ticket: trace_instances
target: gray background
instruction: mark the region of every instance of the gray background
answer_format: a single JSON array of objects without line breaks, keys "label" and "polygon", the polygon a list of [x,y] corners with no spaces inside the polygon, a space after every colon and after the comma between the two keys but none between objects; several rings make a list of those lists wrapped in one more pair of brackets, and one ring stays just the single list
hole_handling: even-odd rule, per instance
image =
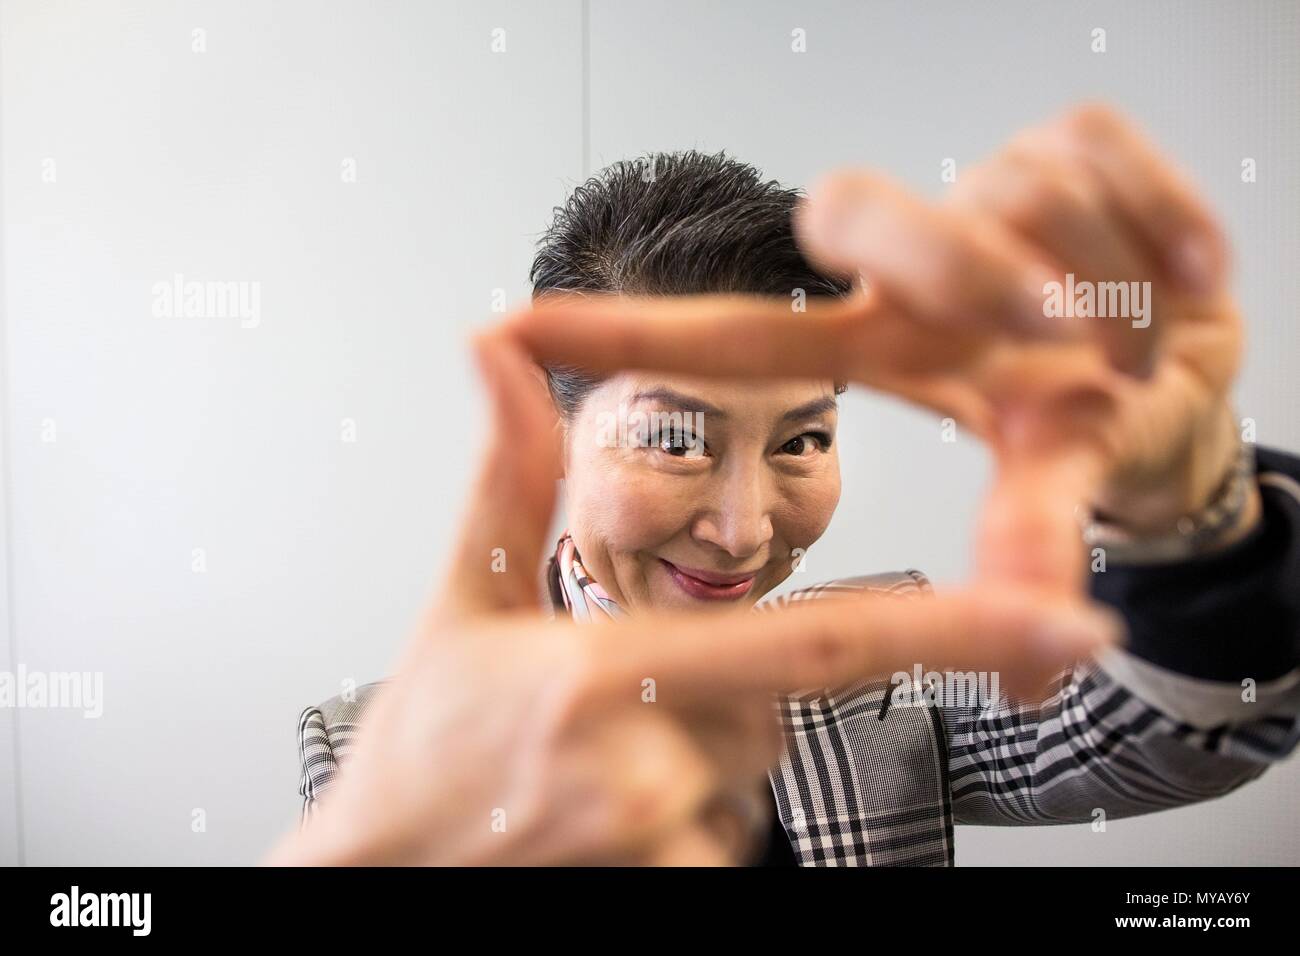
[{"label": "gray background", "polygon": [[[494,289],[521,303],[532,246],[552,207],[592,168],[651,149],[724,149],[795,185],[839,164],[870,164],[935,195],[944,158],[971,165],[1013,133],[1083,98],[1103,98],[1134,114],[1196,177],[1232,231],[1251,340],[1237,398],[1264,442],[1300,449],[1296,262],[1300,253],[1300,16],[1294,3],[479,3],[5,3],[0,4],[3,337],[0,669],[104,671],[105,715],[97,721],[59,710],[0,710],[0,864],[231,863],[253,861],[296,814],[295,718],[302,706],[385,674],[438,574],[475,453],[482,410],[462,346],[468,331],[491,320]],[[974,442],[942,443],[936,420],[886,399],[850,394],[841,429],[846,491],[836,521],[795,584],[849,573],[916,565],[944,583],[966,574],[969,531],[988,461]],[[1294,761],[1224,800],[1107,827],[961,829],[959,864],[1300,863]],[[178,272],[192,279],[261,282],[262,324],[246,330],[234,319],[155,319],[150,287]],[[1258,183],[1239,181],[1243,157],[1258,161]],[[1107,53],[1090,52],[1092,28],[1107,29]],[[192,549],[206,549],[207,573],[191,572]],[[344,158],[356,159],[357,183],[340,181]],[[807,53],[791,52],[793,29],[806,30]],[[505,29],[506,52],[490,52],[493,28]],[[356,421],[357,441],[340,441],[343,418]],[[206,30],[207,52],[192,52],[193,29]],[[191,832],[193,810],[206,812],[207,831]],[[45,160],[54,160],[58,181],[42,182]],[[45,421],[55,422],[57,442],[40,440]]]}]

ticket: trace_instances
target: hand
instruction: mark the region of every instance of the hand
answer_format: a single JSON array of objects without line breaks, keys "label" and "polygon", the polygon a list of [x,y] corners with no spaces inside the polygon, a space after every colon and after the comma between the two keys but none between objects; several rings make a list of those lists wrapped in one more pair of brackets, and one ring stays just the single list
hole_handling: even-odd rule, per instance
[{"label": "hand", "polygon": [[[1090,503],[1132,531],[1157,533],[1171,531],[1180,516],[1203,508],[1231,466],[1240,439],[1227,395],[1240,363],[1243,329],[1227,284],[1227,252],[1222,230],[1188,181],[1125,119],[1105,107],[1086,106],[1045,125],[1021,132],[995,157],[960,176],[945,207],[958,235],[938,238],[932,253],[960,255],[961,233],[971,241],[987,219],[997,223],[1005,261],[1031,277],[1027,308],[1044,332],[1099,345],[1115,368],[1133,377],[1080,370],[1078,381],[1054,382],[1056,354],[1008,358],[1010,387],[989,392],[992,400],[1002,399],[1004,425],[1019,412],[1028,417],[1012,424],[1029,431],[1012,439],[1036,445],[1086,433],[1102,458],[1103,482]],[[1044,317],[1045,283],[1064,283],[1068,273],[1079,287],[1121,282],[1140,294],[1119,317]],[[952,295],[948,317],[972,302],[947,285],[936,294]],[[1005,267],[994,252],[994,270]]]},{"label": "hand", "polygon": [[[815,188],[796,225],[808,255],[830,270],[864,276],[869,285],[849,302],[810,304],[806,314],[792,315],[789,303],[737,297],[701,297],[649,302],[557,300],[516,316],[507,327],[539,358],[603,370],[636,367],[721,375],[836,377],[888,391],[951,416],[991,444],[998,475],[983,513],[976,559],[980,580],[1010,582],[1064,594],[1080,592],[1085,579],[1076,510],[1083,504],[1143,535],[1172,530],[1178,517],[1205,505],[1229,469],[1239,439],[1227,399],[1241,351],[1241,325],[1226,285],[1226,253],[1222,233],[1191,187],[1123,119],[1101,107],[1085,107],[1018,137],[995,158],[963,175],[944,203],[927,203],[874,174],[856,171],[833,175]],[[1068,272],[1079,282],[1150,282],[1144,317],[1074,318],[1044,316],[1047,282],[1065,283]],[[1247,507],[1246,523],[1258,514],[1257,491]]]},{"label": "hand", "polygon": [[[841,684],[934,662],[962,668],[999,668],[1005,685],[1036,688],[1056,670],[1114,640],[1114,617],[1070,604],[992,591],[909,601],[881,596],[803,603],[783,613],[646,617],[580,627],[537,615],[537,575],[547,534],[558,465],[551,406],[523,354],[501,336],[479,342],[479,361],[494,402],[494,428],[447,586],[410,645],[392,681],[383,687],[367,712],[352,754],[306,828],[286,837],[267,862],[282,864],[709,864],[741,861],[750,850],[755,822],[730,809],[748,803],[780,749],[770,692]],[[495,548],[505,548],[505,572],[491,571]],[[654,682],[654,703],[644,700],[647,679]]]}]

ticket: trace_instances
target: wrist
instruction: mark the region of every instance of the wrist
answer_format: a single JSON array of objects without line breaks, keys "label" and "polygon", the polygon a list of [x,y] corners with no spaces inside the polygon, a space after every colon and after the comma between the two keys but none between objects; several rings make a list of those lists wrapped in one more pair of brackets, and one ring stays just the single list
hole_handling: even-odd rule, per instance
[{"label": "wrist", "polygon": [[326,799],[315,804],[306,822],[282,838],[262,862],[268,866],[324,867],[343,866],[393,866],[410,862],[411,848],[385,825],[383,816],[369,812],[360,805],[353,805],[345,781],[343,785],[326,795]]},{"label": "wrist", "polygon": [[378,862],[368,858],[362,845],[338,839],[323,822],[313,821],[300,829],[285,835],[262,861],[265,866],[312,867],[371,865]]},{"label": "wrist", "polygon": [[1224,483],[1238,466],[1242,443],[1231,406],[1225,401],[1187,436],[1178,449],[1158,471],[1143,469],[1144,474],[1122,477],[1111,483],[1093,504],[1093,513],[1098,520],[1131,536],[1149,538],[1177,532],[1187,517],[1201,513],[1223,491]]},{"label": "wrist", "polygon": [[1237,439],[1226,469],[1211,486],[1211,491],[1184,500],[1196,502],[1196,507],[1180,513],[1167,512],[1138,521],[1126,522],[1105,511],[1097,510],[1083,528],[1084,541],[1091,546],[1101,546],[1113,559],[1123,563],[1148,564],[1185,560],[1224,549],[1244,538],[1262,517],[1262,503],[1254,473],[1254,449]]}]

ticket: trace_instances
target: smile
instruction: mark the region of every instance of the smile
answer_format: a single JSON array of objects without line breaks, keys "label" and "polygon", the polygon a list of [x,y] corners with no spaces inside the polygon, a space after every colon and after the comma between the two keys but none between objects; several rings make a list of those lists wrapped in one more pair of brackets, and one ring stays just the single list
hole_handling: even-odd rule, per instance
[{"label": "smile", "polygon": [[753,586],[756,573],[742,574],[723,574],[697,569],[681,568],[664,559],[659,558],[676,585],[691,597],[702,600],[719,601],[736,600],[746,595]]}]

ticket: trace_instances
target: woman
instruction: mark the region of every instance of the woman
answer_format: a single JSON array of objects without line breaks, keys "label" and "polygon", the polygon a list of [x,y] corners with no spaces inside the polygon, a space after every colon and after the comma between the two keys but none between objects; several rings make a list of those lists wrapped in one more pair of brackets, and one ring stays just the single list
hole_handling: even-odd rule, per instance
[{"label": "woman", "polygon": [[[1125,612],[1137,653],[1081,662],[1037,706],[1013,706],[1005,698],[952,700],[931,685],[929,706],[890,706],[925,694],[899,679],[791,695],[780,704],[787,746],[770,776],[777,817],[766,860],[806,864],[952,865],[954,822],[992,825],[1088,822],[1185,804],[1227,793],[1294,748],[1295,708],[1233,709],[1242,675],[1257,674],[1282,694],[1294,674],[1294,616],[1276,572],[1294,557],[1293,505],[1261,497],[1248,450],[1225,451],[1232,416],[1209,399],[1157,440],[1123,442],[1124,406],[1097,433],[1105,468],[1078,457],[1051,474],[1058,484],[1109,474],[1095,502],[1118,520],[1092,528],[1135,565],[1092,578],[1093,594]],[[545,572],[553,613],[591,622],[665,609],[750,610],[788,577],[828,526],[839,498],[836,382],[704,378],[688,371],[771,372],[788,353],[790,376],[807,374],[798,338],[768,338],[770,323],[747,326],[715,303],[709,316],[638,332],[647,310],[561,305],[520,322],[514,333],[543,360],[550,394],[563,424],[564,504],[569,523]],[[945,268],[900,253],[942,232],[917,205],[845,216],[845,196],[821,200],[804,219],[823,268],[813,268],[795,241],[796,196],[728,158],[688,153],[614,165],[574,193],[544,238],[531,275],[539,302],[559,292],[644,297],[721,293],[758,294],[796,304],[850,294],[851,284],[831,271],[862,267],[913,315],[920,363],[992,356],[963,328],[914,321],[965,297],[971,315],[1006,314],[1017,330],[1043,331],[1023,283],[993,280],[1020,267],[1017,245],[993,254],[980,234],[978,271],[960,257],[935,257]],[[991,431],[988,409],[944,379],[888,369],[853,337],[838,340],[860,363],[819,360],[820,364],[952,412],[982,435]],[[306,709],[300,722],[306,811],[329,785],[369,695]],[[1034,182],[1063,161],[1034,155],[1023,139],[965,194],[984,211],[1016,223],[1008,184]],[[1032,578],[1048,566],[1065,579],[1078,572],[1075,557],[1041,553],[1046,533],[1011,548],[995,504],[984,532],[988,573]],[[924,574],[909,571],[829,583],[793,594],[789,602],[871,590],[921,598],[930,590]],[[1100,337],[1113,364],[1141,382],[1153,377],[1150,346],[1106,330]],[[1268,662],[1212,630],[1245,608],[1254,608]],[[1171,608],[1200,598],[1201,659],[1170,639]],[[1098,213],[1091,234],[1116,259],[1139,245]],[[1155,490],[1173,486],[1175,452],[1184,442],[1195,447],[1193,476],[1169,502]],[[1169,285],[1205,283],[1206,255],[1171,259]],[[1051,237],[1020,220],[1019,233],[1064,260],[1079,233]],[[1034,448],[1050,447],[1061,423],[1054,410],[1024,423]],[[1041,469],[1029,483],[1009,468],[1001,488],[1016,502],[1045,483]],[[1196,534],[1161,535],[1162,511],[1197,520]],[[1260,452],[1259,469],[1267,474],[1296,470],[1295,460]],[[1096,115],[1068,119],[1077,139],[1098,136]],[[1206,573],[1217,583],[1230,573],[1241,582],[1207,599]],[[611,370],[629,363],[679,369],[673,373]],[[816,226],[817,210],[836,205],[836,224]],[[658,351],[627,362],[633,343]],[[906,352],[910,340],[895,339],[891,360]],[[1163,560],[1154,572],[1137,564],[1144,556]],[[873,211],[893,202],[875,193]]]}]

